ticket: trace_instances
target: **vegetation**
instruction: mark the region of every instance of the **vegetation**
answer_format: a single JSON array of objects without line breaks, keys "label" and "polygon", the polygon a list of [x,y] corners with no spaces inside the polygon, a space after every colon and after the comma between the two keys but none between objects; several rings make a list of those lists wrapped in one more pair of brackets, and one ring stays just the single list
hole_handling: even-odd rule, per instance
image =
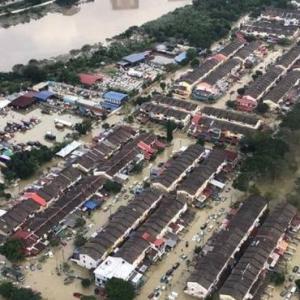
[{"label": "vegetation", "polygon": [[83,218],[77,218],[76,220],[75,227],[84,227],[86,224],[86,220]]},{"label": "vegetation", "polygon": [[23,252],[23,247],[21,242],[17,239],[9,239],[9,240],[5,242],[1,247],[0,245],[0,254],[4,255],[8,260],[14,262],[24,260],[25,256]]},{"label": "vegetation", "polygon": [[173,132],[177,127],[176,123],[172,121],[168,120],[166,124],[166,136],[167,134],[166,138],[168,142],[171,142],[173,139]]},{"label": "vegetation", "polygon": [[60,149],[62,149],[66,144],[62,143],[50,148],[46,146],[42,146],[38,149],[33,149],[30,151],[15,152],[11,157],[11,160],[7,162],[7,168],[2,169],[2,173],[7,181],[11,181],[18,178],[23,179],[29,178],[35,173],[39,166],[45,163],[50,161]]},{"label": "vegetation", "polygon": [[300,290],[300,279],[296,279],[298,280],[295,280],[295,284],[298,290]]},{"label": "vegetation", "polygon": [[105,291],[107,295],[110,300],[121,300],[119,299],[126,300],[133,300],[135,296],[135,292],[134,288],[131,283],[128,282],[121,279],[115,278],[114,278],[107,280],[107,281],[105,285]]},{"label": "vegetation", "polygon": [[245,88],[239,88],[238,90],[237,88],[237,93],[241,96],[243,96],[245,93]]},{"label": "vegetation", "polygon": [[84,300],[97,300],[96,297],[95,297],[91,295],[92,296],[86,295],[83,296],[79,299]]},{"label": "vegetation", "polygon": [[64,7],[70,7],[79,3],[79,0],[56,0],[56,4],[57,4]]},{"label": "vegetation", "polygon": [[81,285],[85,288],[89,287],[91,284],[91,280],[89,278],[85,278],[81,280]]},{"label": "vegetation", "polygon": [[276,286],[283,284],[285,280],[285,275],[284,273],[272,272],[271,275],[271,283],[272,281],[275,285]]},{"label": "vegetation", "polygon": [[143,167],[142,163],[138,163],[140,164],[137,164],[133,167],[132,172],[138,174],[142,172],[143,171]]},{"label": "vegetation", "polygon": [[13,283],[4,281],[0,283],[0,294],[4,299],[11,300],[42,300],[40,293],[36,292],[29,288],[18,287],[18,286],[13,285]]},{"label": "vegetation", "polygon": [[80,133],[78,134],[84,135],[92,129],[92,122],[90,119],[86,119],[84,120],[80,123],[76,123],[75,126],[75,130]]},{"label": "vegetation", "polygon": [[268,112],[269,111],[269,107],[266,103],[260,102],[259,102],[256,108],[257,113],[262,114],[264,114]]},{"label": "vegetation", "polygon": [[119,184],[110,180],[107,180],[104,185],[103,188],[108,192],[119,193],[121,190],[122,186]]},{"label": "vegetation", "polygon": [[226,103],[226,105],[227,107],[232,109],[236,109],[237,103],[236,105],[236,101],[232,100],[228,100]]},{"label": "vegetation", "polygon": [[76,236],[74,240],[74,246],[77,247],[81,247],[86,243],[87,239],[86,237],[85,237],[81,234],[80,234]]},{"label": "vegetation", "polygon": [[192,68],[197,68],[200,64],[200,63],[199,59],[195,58],[192,60],[191,60],[190,64]]},{"label": "vegetation", "polygon": [[195,254],[197,254],[201,253],[202,249],[202,247],[200,246],[195,246],[194,251]]},{"label": "vegetation", "polygon": [[241,150],[246,156],[245,160],[242,162],[239,175],[233,183],[233,187],[243,191],[248,191],[249,183],[254,177],[263,176],[274,180],[281,173],[284,168],[285,162],[285,154],[290,150],[288,145],[281,137],[273,137],[270,132],[257,132],[245,138],[241,141]]},{"label": "vegetation", "polygon": [[292,110],[282,117],[282,120],[281,127],[284,127],[289,129],[293,131],[300,129],[300,117],[299,119],[300,111],[300,103],[299,103],[295,105],[295,106]]},{"label": "vegetation", "polygon": [[202,146],[205,146],[205,139],[202,138],[198,138],[196,143]]}]

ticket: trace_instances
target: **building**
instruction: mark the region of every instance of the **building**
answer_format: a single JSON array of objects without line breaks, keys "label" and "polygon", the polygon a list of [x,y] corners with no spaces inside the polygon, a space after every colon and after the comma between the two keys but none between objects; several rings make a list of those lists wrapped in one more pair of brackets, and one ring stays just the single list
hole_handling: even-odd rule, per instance
[{"label": "building", "polygon": [[120,65],[118,66],[124,67],[133,66],[145,61],[148,55],[148,53],[146,52],[142,52],[140,53],[135,53],[122,58],[122,60],[116,64]]},{"label": "building", "polygon": [[81,83],[88,86],[93,86],[94,84],[103,80],[103,77],[100,75],[96,75],[81,73],[78,74],[80,82]]},{"label": "building", "polygon": [[136,268],[142,264],[145,258],[149,258],[152,262],[156,262],[165,254],[166,240],[164,238],[168,233],[172,232],[171,226],[176,223],[187,209],[187,205],[186,201],[176,196],[176,194],[169,194],[163,197],[158,207],[140,227],[136,230],[135,234],[132,234],[124,244],[119,249],[115,256],[119,257],[131,264]]},{"label": "building", "polygon": [[233,57],[236,52],[244,47],[245,42],[239,39],[235,39],[232,41],[227,45],[221,49],[218,53],[223,55],[229,58]]},{"label": "building", "polygon": [[94,170],[94,174],[99,176],[103,176],[110,180],[114,180],[114,177],[121,174],[128,175],[135,165],[139,164],[140,162],[144,160],[144,156],[145,152],[140,150],[142,149],[138,147],[138,144],[142,142],[147,145],[153,143],[156,139],[155,135],[148,133],[142,133],[126,144],[121,148],[121,150],[111,157],[100,164],[97,169]]},{"label": "building", "polygon": [[199,165],[192,171],[190,173],[182,182],[177,189],[177,193],[184,196],[188,200],[191,202],[196,199],[202,202],[206,200],[206,197],[202,197],[201,195],[204,190],[210,181],[213,185],[219,185],[217,182],[213,181],[214,177],[221,171],[226,164],[226,153],[221,150],[212,150],[203,161],[201,161]]},{"label": "building", "polygon": [[280,104],[282,104],[284,97],[289,91],[294,86],[299,84],[300,76],[300,70],[293,70],[289,72],[288,72],[286,76],[281,80],[279,82],[270,92],[265,95],[263,99],[263,103],[265,103],[272,109],[274,109],[279,108]]},{"label": "building", "polygon": [[103,108],[107,109],[112,111],[117,109],[122,105],[123,105],[126,100],[128,100],[128,96],[125,94],[117,92],[111,91],[109,92],[108,92],[103,96],[104,100],[100,103]]},{"label": "building", "polygon": [[267,208],[267,200],[259,196],[250,196],[243,202],[236,215],[231,220],[226,229],[221,231],[214,236],[209,245],[210,251],[204,256],[199,258],[194,270],[188,279],[185,293],[203,300],[212,292],[219,288],[221,284],[222,284],[235,263],[235,258],[241,250],[251,234],[253,230],[257,227]]},{"label": "building", "polygon": [[123,259],[119,257],[113,257],[109,256],[94,270],[95,280],[95,285],[97,286],[104,287],[107,280],[114,278],[122,279],[131,283],[136,287],[137,287],[142,279],[142,274],[138,273],[133,265],[127,262]]},{"label": "building", "polygon": [[23,94],[22,94],[12,101],[10,102],[9,106],[11,106],[18,109],[25,109],[31,106],[36,101],[35,97],[37,93],[33,91],[29,91],[31,92],[27,92]]},{"label": "building", "polygon": [[202,115],[212,119],[228,122],[241,126],[248,127],[252,129],[258,129],[261,125],[261,121],[256,115],[237,113],[237,112],[220,109],[208,106],[205,106],[201,111]]},{"label": "building", "polygon": [[230,275],[220,290],[220,300],[245,300],[254,298],[258,289],[262,286],[268,270],[273,270],[278,260],[283,254],[281,250],[282,244],[287,244],[284,240],[287,229],[289,228],[294,217],[297,211],[294,207],[288,204],[280,204],[275,209],[268,217],[259,230],[255,238],[245,252],[242,257],[232,271]]},{"label": "building", "polygon": [[241,61],[237,58],[233,58],[235,59],[230,59],[218,67],[208,75],[198,84],[196,86],[192,92],[192,97],[197,100],[205,101],[209,102],[211,101],[215,101],[226,91],[228,87],[230,82],[238,78],[237,72],[241,67]]},{"label": "building", "polygon": [[283,69],[285,73],[293,66],[300,57],[300,46],[297,45],[293,47],[290,50],[285,53],[276,61],[275,65]]},{"label": "building", "polygon": [[112,8],[114,10],[119,10],[134,9],[138,9],[139,7],[139,0],[111,0]]},{"label": "building", "polygon": [[140,106],[140,117],[138,118],[142,119],[146,116],[151,120],[164,124],[169,120],[174,122],[179,126],[182,128],[186,127],[189,123],[190,122],[191,114],[184,111],[172,108],[167,107],[163,105],[159,105],[154,103],[148,102],[144,103]]},{"label": "building", "polygon": [[144,222],[162,199],[162,193],[156,189],[146,189],[125,207],[121,207],[112,215],[108,224],[92,238],[80,249],[73,256],[73,260],[79,265],[88,269],[94,269],[124,241],[132,231],[136,229],[142,222]]},{"label": "building", "polygon": [[167,192],[173,191],[181,180],[186,177],[189,172],[195,168],[197,164],[205,155],[205,149],[201,145],[195,144],[190,146],[179,154],[167,162],[167,166],[161,175],[153,180],[153,186]]},{"label": "building", "polygon": [[198,112],[200,108],[198,105],[184,100],[175,99],[170,97],[168,97],[161,95],[156,95],[152,97],[151,102],[153,102],[155,104],[160,105],[171,108],[177,110],[183,111],[189,113],[194,114]]}]

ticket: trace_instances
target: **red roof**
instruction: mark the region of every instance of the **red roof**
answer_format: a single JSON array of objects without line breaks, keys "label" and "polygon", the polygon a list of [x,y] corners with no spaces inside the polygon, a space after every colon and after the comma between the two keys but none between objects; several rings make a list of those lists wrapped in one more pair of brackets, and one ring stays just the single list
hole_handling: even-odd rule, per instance
[{"label": "red roof", "polygon": [[30,193],[26,192],[25,191],[24,196],[33,200],[39,204],[40,205],[44,207],[47,205],[46,202],[46,200],[35,193]]},{"label": "red roof", "polygon": [[149,153],[152,154],[156,153],[157,151],[158,150],[154,149],[142,141],[140,141],[137,145],[138,147],[144,151]]},{"label": "red roof", "polygon": [[153,244],[158,247],[160,247],[160,246],[164,245],[164,240],[162,239],[156,239]]},{"label": "red roof", "polygon": [[163,149],[167,146],[165,144],[157,140],[153,143],[159,148],[161,148]]},{"label": "red roof", "polygon": [[90,86],[94,84],[95,84],[95,82],[103,79],[103,77],[99,75],[93,75],[89,74],[79,73],[78,75],[81,83],[83,84],[90,85]]},{"label": "red roof", "polygon": [[153,243],[155,240],[151,235],[146,232],[142,235],[142,237],[143,239],[151,243]]},{"label": "red roof", "polygon": [[192,119],[192,123],[194,124],[198,124],[201,118],[201,116],[199,115],[195,115]]},{"label": "red roof", "polygon": [[236,152],[234,152],[226,150],[225,152],[227,160],[230,162],[234,162],[238,157],[238,153]]},{"label": "red roof", "polygon": [[26,108],[32,105],[35,101],[35,99],[33,98],[25,97],[27,96],[23,95],[19,97],[11,102],[10,102],[9,106],[11,106],[21,108]]}]

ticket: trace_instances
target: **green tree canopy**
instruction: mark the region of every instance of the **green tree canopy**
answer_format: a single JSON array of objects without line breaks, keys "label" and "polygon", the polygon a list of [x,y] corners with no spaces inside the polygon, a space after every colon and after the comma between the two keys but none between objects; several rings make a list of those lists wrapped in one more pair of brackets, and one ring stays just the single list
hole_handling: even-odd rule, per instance
[{"label": "green tree canopy", "polygon": [[135,292],[134,288],[131,283],[128,282],[121,279],[115,278],[114,278],[107,280],[107,281],[105,285],[105,291],[107,295],[110,300],[133,300],[135,296]]},{"label": "green tree canopy", "polygon": [[15,286],[10,282],[5,282],[5,281],[0,283],[0,293],[5,299],[10,300],[42,300],[40,293],[35,292],[31,289],[27,288],[20,288],[16,286]]},{"label": "green tree canopy", "polygon": [[0,253],[5,256],[8,260],[14,262],[23,260],[25,257],[24,255],[22,243],[17,239],[9,239],[9,240],[5,242],[1,247],[0,245]]}]

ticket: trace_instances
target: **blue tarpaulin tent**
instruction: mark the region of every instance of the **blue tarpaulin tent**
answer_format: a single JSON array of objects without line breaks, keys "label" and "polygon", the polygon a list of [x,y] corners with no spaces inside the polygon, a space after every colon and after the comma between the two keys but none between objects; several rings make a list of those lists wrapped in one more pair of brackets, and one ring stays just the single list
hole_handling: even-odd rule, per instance
[{"label": "blue tarpaulin tent", "polygon": [[40,100],[45,101],[55,95],[56,94],[52,92],[47,90],[43,90],[45,91],[38,92],[35,96],[36,99]]}]

